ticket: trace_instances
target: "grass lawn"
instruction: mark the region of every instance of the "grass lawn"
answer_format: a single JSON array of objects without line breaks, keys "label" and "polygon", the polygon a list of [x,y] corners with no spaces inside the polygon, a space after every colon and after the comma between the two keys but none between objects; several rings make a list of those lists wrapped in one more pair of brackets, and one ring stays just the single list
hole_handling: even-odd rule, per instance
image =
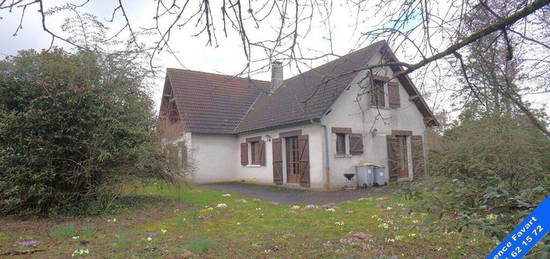
[{"label": "grass lawn", "polygon": [[[495,246],[494,241],[483,238],[482,233],[445,233],[441,231],[429,231],[424,222],[425,215],[408,213],[413,201],[402,200],[399,196],[385,196],[364,198],[325,206],[287,206],[232,194],[226,194],[201,187],[191,186],[174,187],[159,183],[152,182],[135,188],[128,188],[128,195],[121,200],[134,205],[128,206],[116,215],[75,219],[30,219],[0,218],[0,254],[15,250],[46,249],[31,255],[5,257],[10,258],[68,258],[79,248],[87,258],[184,258],[188,256],[199,258],[251,258],[319,258],[353,257],[370,258],[482,258]],[[21,243],[29,240],[37,240],[35,244]]]}]

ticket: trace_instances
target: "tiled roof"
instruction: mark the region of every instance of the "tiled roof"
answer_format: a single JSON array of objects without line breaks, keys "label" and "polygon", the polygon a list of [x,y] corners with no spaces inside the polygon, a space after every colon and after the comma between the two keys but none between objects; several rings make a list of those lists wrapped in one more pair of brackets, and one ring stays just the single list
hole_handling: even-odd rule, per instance
[{"label": "tiled roof", "polygon": [[204,133],[231,134],[255,101],[262,92],[269,86],[269,82],[216,74],[186,70],[169,68],[167,71],[167,80],[173,90],[175,100],[179,111],[183,121],[185,130],[189,132]]},{"label": "tiled roof", "polygon": [[365,66],[368,62],[386,43],[381,41],[344,56],[318,67],[288,79],[270,96],[264,95],[258,100],[234,132],[238,133],[295,123],[320,118],[340,95],[356,76],[358,72],[351,72]]},{"label": "tiled roof", "polygon": [[[375,54],[381,51],[389,51],[391,59],[396,59],[385,41],[380,41],[291,78],[284,80],[283,85],[270,95],[266,94],[270,82],[209,73],[177,69],[168,69],[167,74],[168,81],[174,92],[174,96],[186,130],[190,132],[224,134],[234,134],[309,121],[320,118],[330,107],[361,70]],[[433,114],[408,77],[404,75],[397,77],[411,96],[418,96],[419,100],[416,104],[423,116],[437,125],[437,121],[433,118]],[[399,71],[400,67],[391,67],[395,72]]]}]

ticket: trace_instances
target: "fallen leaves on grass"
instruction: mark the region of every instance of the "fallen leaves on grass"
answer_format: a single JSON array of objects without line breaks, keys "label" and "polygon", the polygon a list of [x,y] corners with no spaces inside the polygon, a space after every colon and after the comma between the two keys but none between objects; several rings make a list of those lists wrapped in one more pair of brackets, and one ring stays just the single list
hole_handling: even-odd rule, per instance
[{"label": "fallen leaves on grass", "polygon": [[332,242],[330,241],[326,241],[328,242],[323,243],[323,247],[329,247],[333,246]]},{"label": "fallen leaves on grass", "polygon": [[372,238],[372,235],[370,234],[365,233],[361,232],[357,232],[352,236],[358,238],[362,240],[367,240]]},{"label": "fallen leaves on grass", "polygon": [[39,252],[45,252],[48,250],[44,249],[28,249],[26,250],[10,250],[6,252],[0,253],[0,255],[4,256],[15,255],[20,255],[31,254]]},{"label": "fallen leaves on grass", "polygon": [[30,246],[35,245],[40,242],[37,240],[26,240],[22,241],[16,241],[15,244],[22,246]]},{"label": "fallen leaves on grass", "polygon": [[205,216],[202,216],[198,218],[201,220],[207,221],[212,219],[212,216],[207,216],[209,215]]}]

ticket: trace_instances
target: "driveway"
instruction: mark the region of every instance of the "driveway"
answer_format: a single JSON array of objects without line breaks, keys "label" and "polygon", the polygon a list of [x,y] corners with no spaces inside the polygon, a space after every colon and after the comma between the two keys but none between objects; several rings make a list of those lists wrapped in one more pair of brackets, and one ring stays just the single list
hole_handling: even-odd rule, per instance
[{"label": "driveway", "polygon": [[301,190],[284,188],[273,186],[269,186],[241,183],[219,183],[217,184],[205,184],[204,187],[224,192],[235,193],[245,195],[254,198],[271,201],[283,204],[320,204],[333,203],[365,197],[388,195],[394,189],[389,186],[379,187],[375,187],[366,189],[334,191],[328,192]]}]

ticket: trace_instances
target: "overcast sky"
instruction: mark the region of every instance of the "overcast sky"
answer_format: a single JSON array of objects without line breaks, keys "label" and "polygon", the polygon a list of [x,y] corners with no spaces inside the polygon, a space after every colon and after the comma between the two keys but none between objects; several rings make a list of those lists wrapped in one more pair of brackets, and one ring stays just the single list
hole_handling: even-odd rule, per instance
[{"label": "overcast sky", "polygon": [[[171,54],[164,52],[158,55],[155,64],[163,68],[163,72],[166,67],[181,68],[232,75],[241,71],[247,61],[243,53],[240,41],[235,32],[230,30],[228,38],[224,38],[222,33],[218,33],[218,46],[206,46],[206,39],[205,35],[194,37],[197,29],[190,25],[186,28],[174,30],[170,43],[175,54],[181,62],[181,65]],[[364,20],[353,20],[353,11],[347,6],[336,2],[332,7],[333,13],[329,24],[315,20],[307,38],[299,40],[305,56],[313,56],[327,52],[332,48],[335,54],[343,55],[357,49],[368,45],[369,41],[360,41],[362,31],[384,25],[372,22],[378,20],[375,14],[367,9],[362,15],[368,17],[368,23]],[[48,48],[52,37],[41,29],[41,18],[37,12],[39,6],[35,4],[28,7],[23,22],[23,27],[16,36],[12,36],[19,23],[21,8],[15,8],[12,13],[7,10],[0,10],[0,57],[16,54],[18,50],[31,48],[38,49]],[[154,0],[128,0],[123,2],[132,24],[133,28],[148,27],[153,24],[156,4]],[[89,2],[81,11],[91,13],[97,16],[109,26],[113,32],[121,28],[123,20],[119,12],[112,24],[106,22],[111,16],[113,10],[117,5],[117,1],[107,0]],[[60,28],[65,17],[72,14],[66,12],[62,12],[47,17],[47,26],[60,35],[67,36]],[[426,95],[429,104],[436,110],[449,107],[446,93]],[[250,28],[253,37],[271,37],[276,34],[274,28],[265,25],[259,29]],[[164,72],[152,87],[153,97],[158,105],[164,81]],[[67,1],[55,0],[46,2],[45,8],[64,5]],[[395,53],[401,60],[406,60],[409,51],[402,49]],[[257,79],[269,80],[270,73],[266,72],[252,75]],[[295,68],[285,67],[285,79],[297,73]],[[422,85],[416,80],[417,86],[429,92],[436,83]],[[328,61],[333,57],[313,62],[307,66],[316,66]],[[70,48],[66,43],[56,40],[55,45]],[[328,41],[330,27],[332,34],[332,42]],[[539,105],[548,100],[538,99]],[[218,6],[211,9],[218,12]],[[145,43],[150,39],[141,38]],[[74,3],[79,3],[83,1],[68,1]],[[255,51],[254,55],[264,55]],[[361,28],[354,27],[359,24]]]},{"label": "overcast sky", "polygon": [[[192,27],[191,29],[175,30],[170,43],[181,64],[171,55],[166,52],[161,53],[154,63],[164,69],[167,67],[180,68],[233,75],[241,71],[247,62],[239,39],[234,31],[230,31],[229,38],[219,37],[218,46],[206,46],[206,39],[204,35],[197,37],[191,36],[198,31]],[[51,36],[42,30],[41,18],[38,14],[38,5],[34,4],[28,7],[23,22],[23,27],[15,37],[13,35],[19,23],[21,8],[14,8],[13,13],[6,10],[0,10],[0,56],[16,55],[18,50],[31,48],[38,49],[48,48],[51,41]],[[343,55],[353,50],[367,45],[357,44],[357,38],[352,25],[356,21],[348,21],[349,13],[345,6],[338,5],[333,7],[334,13],[330,24],[333,31],[333,37],[332,47],[336,54]],[[132,24],[135,28],[150,26],[153,21],[155,2],[151,0],[133,0],[123,2]],[[330,42],[325,38],[329,37],[327,27],[316,25],[311,30],[307,40],[301,41],[302,48],[305,53],[309,52],[312,56],[327,52],[330,48]],[[118,1],[92,1],[80,10],[96,15],[110,27],[113,32],[121,28],[123,20],[119,11],[114,23],[107,23]],[[60,35],[67,36],[60,28],[64,21],[64,17],[72,15],[69,11],[47,16],[47,26]],[[153,88],[154,98],[158,102],[162,90],[163,76],[160,76]],[[274,30],[265,25],[262,29],[254,32],[258,36],[268,35],[273,36]],[[55,6],[63,6],[67,1],[45,1],[45,9]],[[254,74],[253,78],[269,80],[269,73],[267,72]],[[297,70],[285,67],[285,78],[295,74]],[[55,45],[71,49],[69,45],[56,39]],[[311,63],[311,67],[330,60],[329,58]],[[68,1],[76,4],[82,1]],[[264,53],[256,53],[260,56]]]}]

